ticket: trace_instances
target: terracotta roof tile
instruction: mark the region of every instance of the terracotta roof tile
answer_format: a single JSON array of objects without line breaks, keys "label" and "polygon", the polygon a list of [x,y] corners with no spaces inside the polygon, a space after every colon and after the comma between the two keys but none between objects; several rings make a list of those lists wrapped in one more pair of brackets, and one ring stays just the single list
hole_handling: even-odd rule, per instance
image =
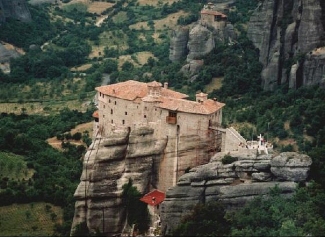
[{"label": "terracotta roof tile", "polygon": [[[175,111],[198,114],[211,114],[217,111],[222,108],[226,104],[209,99],[202,102],[197,102],[184,99],[189,97],[185,94],[161,87],[161,96],[152,96],[148,95],[148,88],[147,83],[140,82],[132,80],[128,81],[99,87],[96,88],[97,91],[110,96],[123,99],[132,101],[137,100],[141,100],[145,102],[159,102],[156,106],[164,109]],[[151,85],[158,85],[158,82],[151,82]],[[202,96],[207,94],[201,93]],[[158,86],[161,86],[160,82]]]},{"label": "terracotta roof tile", "polygon": [[[135,81],[133,80],[129,80],[129,81],[103,86],[98,87],[94,88],[99,92],[103,93],[103,94],[118,98],[129,100],[134,100],[137,98],[142,98],[146,96],[148,92],[148,88],[147,83]],[[162,87],[161,90],[161,95],[164,96],[176,98],[186,98],[189,96],[188,95],[181,93],[168,89]],[[159,82],[160,86],[162,85]],[[150,82],[153,83],[155,82]]]},{"label": "terracotta roof tile", "polygon": [[140,200],[148,204],[149,205],[155,206],[160,204],[165,198],[165,193],[162,192],[158,190],[154,190],[150,192],[143,196]]},{"label": "terracotta roof tile", "polygon": [[210,114],[215,112],[222,108],[225,104],[209,99],[203,102],[202,103],[193,101],[178,99],[167,98],[163,98],[162,103],[158,105],[158,107],[174,111],[178,111],[182,112],[198,114]]}]

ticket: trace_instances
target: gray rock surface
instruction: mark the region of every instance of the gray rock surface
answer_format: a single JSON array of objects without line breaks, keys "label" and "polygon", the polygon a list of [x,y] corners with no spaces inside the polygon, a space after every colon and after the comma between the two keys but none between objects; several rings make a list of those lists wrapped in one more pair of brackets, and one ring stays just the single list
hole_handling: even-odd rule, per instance
[{"label": "gray rock surface", "polygon": [[[297,186],[297,182],[301,182],[306,180],[310,166],[312,162],[310,157],[306,155],[293,152],[287,152],[278,154],[258,155],[256,151],[243,149],[244,150],[225,153],[221,152],[213,156],[208,164],[195,167],[178,179],[177,185],[167,190],[165,201],[161,204],[160,211],[163,235],[170,234],[173,229],[179,224],[182,217],[188,213],[198,203],[220,200],[224,203],[227,209],[235,209],[241,207],[247,202],[258,196],[268,195],[270,189],[276,186],[281,190],[281,195],[286,196],[291,196],[294,192]],[[221,160],[226,155],[236,158],[237,160],[230,164],[222,164]]]},{"label": "gray rock surface", "polygon": [[0,0],[0,10],[1,8],[0,15],[0,23],[6,21],[7,18],[13,18],[20,21],[27,22],[31,21],[31,15],[28,6],[27,2],[24,0]]},{"label": "gray rock surface", "polygon": [[189,28],[187,27],[179,27],[178,29],[174,30],[173,31],[171,36],[169,53],[169,59],[174,62],[177,61],[182,60],[180,59],[185,58],[188,52],[187,45],[189,37]]},{"label": "gray rock surface", "polygon": [[[110,136],[102,138],[97,137],[84,157],[84,168],[81,177],[81,181],[74,195],[76,199],[75,212],[72,229],[80,222],[86,221],[88,228],[93,232],[99,228],[101,232],[111,235],[121,232],[125,223],[125,211],[121,201],[122,186],[128,182],[129,178],[132,178],[134,187],[135,185],[140,193],[144,193],[149,192],[148,188],[152,185],[152,176],[153,166],[157,166],[157,157],[161,159],[166,142],[157,141],[153,136],[153,130],[148,128],[141,128],[130,131],[127,129],[114,131]],[[102,231],[103,221],[106,228]],[[146,136],[141,135],[146,134]]]},{"label": "gray rock surface", "polygon": [[7,49],[4,45],[0,43],[0,63],[2,63],[9,62],[11,58],[16,58],[20,56],[20,54],[14,49]]},{"label": "gray rock surface", "polygon": [[215,40],[213,34],[213,32],[209,30],[205,27],[199,24],[197,24],[190,30],[189,35],[189,39],[187,47],[188,47],[189,52],[187,56],[187,60],[188,62],[192,60],[200,59],[207,54],[213,50],[215,46]]},{"label": "gray rock surface", "polygon": [[[99,136],[95,137],[83,159],[83,171],[77,188],[74,195],[76,200],[75,207],[75,213],[73,221],[72,229],[81,222],[86,222],[91,232],[95,232],[97,228],[108,236],[119,234],[123,231],[126,221],[125,211],[121,199],[122,187],[131,178],[134,185],[140,193],[144,194],[154,189],[158,189],[165,192],[167,188],[172,186],[188,167],[194,167],[198,165],[208,163],[210,157],[211,141],[207,138],[200,137],[195,134],[193,135],[181,136],[177,139],[171,134],[167,137],[162,137],[156,134],[151,126],[139,126],[138,127],[111,131],[109,135],[104,137]],[[192,185],[200,186],[199,181],[204,178],[196,177],[197,183]],[[177,155],[177,164],[175,164],[175,158]],[[177,142],[178,149],[175,148]]]},{"label": "gray rock surface", "polygon": [[308,174],[309,168],[312,163],[312,161],[310,157],[306,155],[302,154],[298,154],[294,152],[285,152],[275,157],[271,160],[271,171],[272,173],[277,179],[282,180],[288,180],[298,182],[306,180],[308,176]]},{"label": "gray rock surface", "polygon": [[[286,60],[297,58],[300,54],[305,54],[322,45],[324,33],[324,27],[325,23],[322,8],[325,8],[325,4],[320,0],[264,0],[259,2],[258,6],[255,10],[250,20],[248,28],[248,36],[256,47],[260,50],[260,61],[264,66],[262,74],[262,85],[265,90],[273,90],[282,84],[289,83],[291,88],[296,88],[305,85],[316,85],[324,82],[321,74],[322,66],[316,66],[318,71],[314,74],[311,72],[310,67],[318,64],[323,64],[323,59],[320,57],[309,58],[305,64],[301,64],[298,71],[296,64],[292,70],[283,67]],[[304,73],[306,68],[308,73]]]}]

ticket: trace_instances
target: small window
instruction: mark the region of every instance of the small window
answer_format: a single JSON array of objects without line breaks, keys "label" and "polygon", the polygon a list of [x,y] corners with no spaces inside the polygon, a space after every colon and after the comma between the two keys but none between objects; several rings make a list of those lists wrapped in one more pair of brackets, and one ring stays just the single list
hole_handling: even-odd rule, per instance
[{"label": "small window", "polygon": [[99,92],[100,96],[102,95],[101,91],[100,94]]},{"label": "small window", "polygon": [[111,103],[111,100],[109,98],[109,103]]},{"label": "small window", "polygon": [[177,113],[176,115],[176,112],[173,112],[169,111],[169,117],[176,117]]},{"label": "small window", "polygon": [[105,118],[105,115],[103,113],[103,118]]},{"label": "small window", "polygon": [[116,105],[117,103],[115,100],[114,104]]},{"label": "small window", "polygon": [[127,112],[125,112],[125,115],[127,115]]},{"label": "small window", "polygon": [[104,110],[105,109],[105,105],[103,105]]},{"label": "small window", "polygon": [[122,124],[124,125],[125,124],[125,120],[122,120]]},{"label": "small window", "polygon": [[144,118],[146,118],[146,115],[144,115]]},{"label": "small window", "polygon": [[111,120],[112,125],[113,124],[113,120]]},{"label": "small window", "polygon": [[111,114],[113,114],[113,109],[111,109]]}]

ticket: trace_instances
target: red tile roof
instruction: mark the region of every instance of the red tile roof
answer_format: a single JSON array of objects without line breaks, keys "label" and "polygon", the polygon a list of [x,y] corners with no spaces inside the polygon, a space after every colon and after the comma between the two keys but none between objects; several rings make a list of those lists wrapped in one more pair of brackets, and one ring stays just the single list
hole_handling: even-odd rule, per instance
[{"label": "red tile roof", "polygon": [[[209,99],[201,103],[195,101],[185,100],[188,96],[185,94],[161,87],[161,83],[155,82],[145,83],[132,80],[128,81],[99,87],[96,88],[97,91],[109,96],[132,101],[139,99],[145,102],[158,102],[157,107],[165,109],[174,111],[178,111],[187,113],[202,114],[210,114],[214,113],[223,107],[226,104]],[[161,92],[161,96],[152,96],[148,95],[148,84],[151,86],[160,86]],[[200,95],[206,95],[201,93]]]},{"label": "red tile roof", "polygon": [[92,115],[92,117],[97,118],[99,118],[99,111],[97,109]]},{"label": "red tile roof", "polygon": [[140,200],[143,202],[147,203],[149,205],[155,206],[160,204],[160,203],[164,201],[165,197],[165,193],[162,192],[158,190],[154,190],[150,192],[149,193],[144,195]]},{"label": "red tile roof", "polygon": [[[98,87],[95,88],[97,91],[110,96],[127,100],[134,100],[137,98],[142,98],[146,96],[148,92],[148,88],[147,83],[135,81],[133,80],[129,80],[129,81],[117,83],[115,84]],[[181,93],[168,89],[162,87],[161,90],[161,95],[164,96],[176,98],[186,98],[189,96],[188,95]],[[157,85],[158,82],[150,82],[151,84],[149,85]]]},{"label": "red tile roof", "polygon": [[203,102],[202,103],[193,101],[177,99],[167,98],[163,98],[163,99],[162,103],[158,105],[158,107],[174,111],[178,111],[182,112],[200,114],[211,114],[217,111],[222,108],[226,104],[209,99]]}]

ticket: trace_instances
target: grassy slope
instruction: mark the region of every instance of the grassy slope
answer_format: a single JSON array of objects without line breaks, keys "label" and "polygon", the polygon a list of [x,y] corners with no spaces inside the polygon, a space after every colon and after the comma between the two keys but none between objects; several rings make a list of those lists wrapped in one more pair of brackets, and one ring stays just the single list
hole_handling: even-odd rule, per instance
[{"label": "grassy slope", "polygon": [[10,153],[2,152],[0,152],[0,178],[8,177],[10,180],[14,180],[29,179],[33,173],[33,171],[27,168],[26,162],[23,159],[23,157]]},{"label": "grassy slope", "polygon": [[56,223],[62,223],[62,212],[61,208],[54,206],[50,204],[42,203],[31,203],[29,204],[14,204],[9,206],[5,206],[0,208],[0,236],[51,236],[54,234],[53,230]]}]

